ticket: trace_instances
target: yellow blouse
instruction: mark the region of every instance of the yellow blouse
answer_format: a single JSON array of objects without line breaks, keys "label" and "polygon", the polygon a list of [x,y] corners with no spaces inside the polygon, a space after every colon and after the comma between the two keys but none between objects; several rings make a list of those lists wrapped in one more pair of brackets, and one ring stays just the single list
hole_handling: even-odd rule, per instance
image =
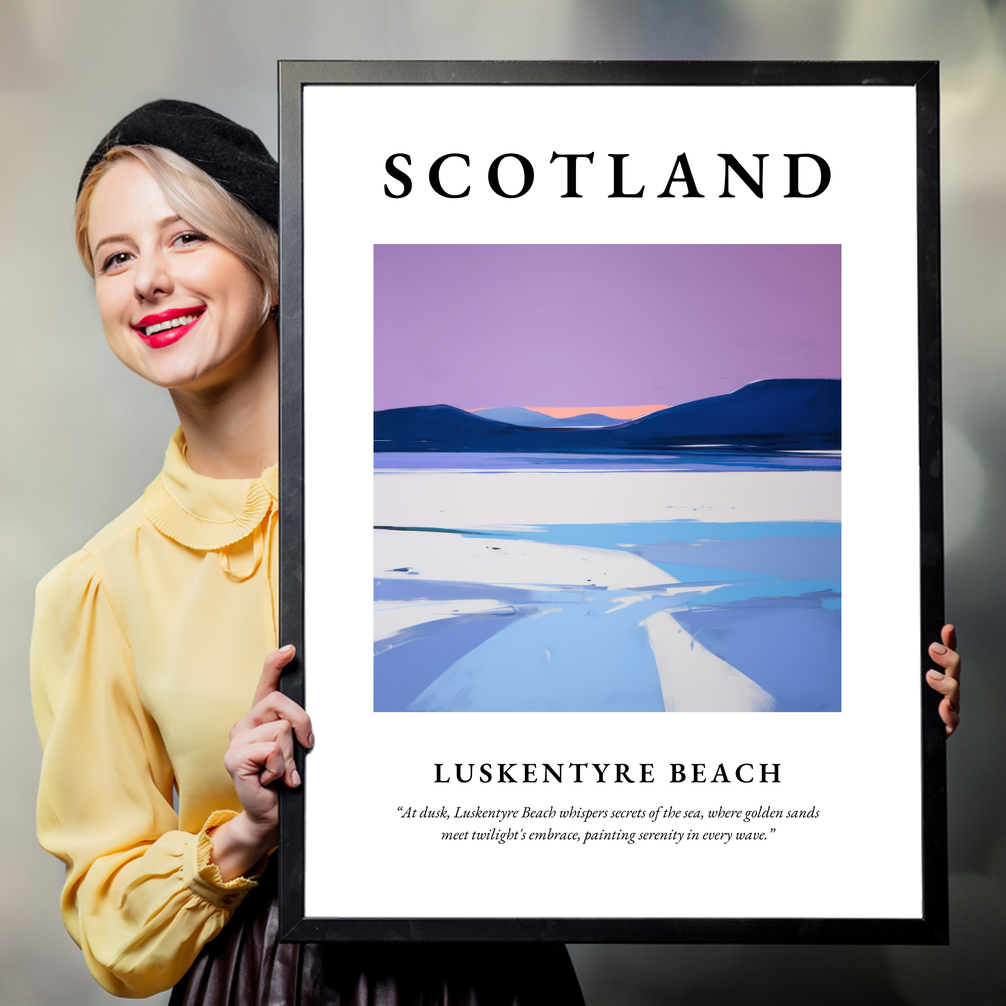
[{"label": "yellow blouse", "polygon": [[31,654],[32,693],[36,722],[44,750],[37,814],[39,843],[67,865],[61,903],[65,926],[83,951],[89,969],[103,988],[119,996],[145,997],[170,987],[182,978],[203,945],[217,935],[255,881],[243,877],[225,883],[209,858],[211,846],[205,831],[241,810],[223,761],[230,727],[248,712],[265,655],[276,646],[278,570],[277,522],[278,468],[272,467],[255,480],[218,480],[194,474],[184,459],[184,440],[179,429],[170,442],[163,469],[138,502],[45,577],[38,586]]}]

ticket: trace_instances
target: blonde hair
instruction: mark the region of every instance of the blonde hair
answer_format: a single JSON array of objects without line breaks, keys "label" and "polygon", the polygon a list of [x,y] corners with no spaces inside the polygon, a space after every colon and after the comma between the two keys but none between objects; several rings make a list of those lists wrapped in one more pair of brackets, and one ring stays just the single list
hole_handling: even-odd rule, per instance
[{"label": "blonde hair", "polygon": [[263,288],[263,324],[278,299],[278,236],[275,229],[243,204],[195,164],[166,148],[144,145],[112,147],[88,174],[76,202],[74,224],[76,245],[79,257],[93,279],[95,271],[88,239],[90,201],[98,182],[117,161],[132,158],[143,164],[150,172],[162,190],[169,205],[182,219],[237,255],[259,279]]}]

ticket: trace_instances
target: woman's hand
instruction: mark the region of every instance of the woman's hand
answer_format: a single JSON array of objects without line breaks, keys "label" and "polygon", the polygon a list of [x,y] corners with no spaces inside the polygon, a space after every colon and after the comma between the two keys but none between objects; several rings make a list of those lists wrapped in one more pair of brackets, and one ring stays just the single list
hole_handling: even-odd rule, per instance
[{"label": "woman's hand", "polygon": [[944,670],[931,669],[926,673],[927,683],[944,697],[939,706],[939,714],[946,727],[946,736],[950,736],[959,725],[961,659],[957,651],[957,640],[954,626],[949,624],[944,626],[941,632],[941,643],[932,643],[929,648],[930,658]]},{"label": "woman's hand", "polygon": [[280,780],[293,789],[301,783],[294,761],[293,735],[306,747],[313,747],[314,740],[310,718],[303,708],[278,690],[278,682],[283,669],[296,654],[293,645],[269,653],[249,713],[232,727],[224,764],[230,774],[243,809],[242,813],[209,833],[213,848],[211,857],[225,881],[244,874],[254,867],[278,840],[278,792],[273,784]]}]

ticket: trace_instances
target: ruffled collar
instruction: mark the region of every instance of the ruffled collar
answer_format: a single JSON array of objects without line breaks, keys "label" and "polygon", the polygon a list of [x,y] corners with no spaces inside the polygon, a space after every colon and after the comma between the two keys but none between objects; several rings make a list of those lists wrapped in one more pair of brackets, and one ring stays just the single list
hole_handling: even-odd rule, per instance
[{"label": "ruffled collar", "polygon": [[275,509],[278,502],[278,465],[267,468],[258,479],[217,479],[197,474],[187,464],[184,454],[184,438],[180,426],[171,437],[162,471],[146,490],[143,499],[145,517],[161,532],[186,547],[200,551],[213,551],[226,548],[251,534],[260,524],[271,508]]}]

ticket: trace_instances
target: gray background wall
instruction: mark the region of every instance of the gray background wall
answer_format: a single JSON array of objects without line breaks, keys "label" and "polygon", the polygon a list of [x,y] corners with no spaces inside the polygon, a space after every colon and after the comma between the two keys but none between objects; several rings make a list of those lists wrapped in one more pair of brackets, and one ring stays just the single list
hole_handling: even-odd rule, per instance
[{"label": "gray background wall", "polygon": [[201,101],[253,127],[276,149],[275,61],[279,58],[658,58],[941,59],[943,86],[943,223],[948,617],[958,623],[966,656],[965,726],[949,747],[949,790],[953,945],[949,948],[573,947],[589,1006],[787,1002],[988,1005],[1006,1002],[1006,792],[1003,730],[1006,695],[999,640],[1006,484],[1006,407],[1000,389],[1006,370],[1006,245],[1006,5],[995,0],[426,0],[161,0],[3,0],[0,4],[0,304],[4,304],[0,332],[0,562],[0,680],[6,713],[0,735],[3,825],[0,831],[0,1006],[100,1003],[109,999],[90,979],[57,914],[61,868],[35,846],[32,815],[40,751],[30,715],[26,665],[34,585],[41,575],[136,497],[157,471],[174,418],[166,395],[126,372],[104,345],[89,283],[73,252],[70,223],[77,176],[94,143],[119,116],[147,99],[171,96]]}]

